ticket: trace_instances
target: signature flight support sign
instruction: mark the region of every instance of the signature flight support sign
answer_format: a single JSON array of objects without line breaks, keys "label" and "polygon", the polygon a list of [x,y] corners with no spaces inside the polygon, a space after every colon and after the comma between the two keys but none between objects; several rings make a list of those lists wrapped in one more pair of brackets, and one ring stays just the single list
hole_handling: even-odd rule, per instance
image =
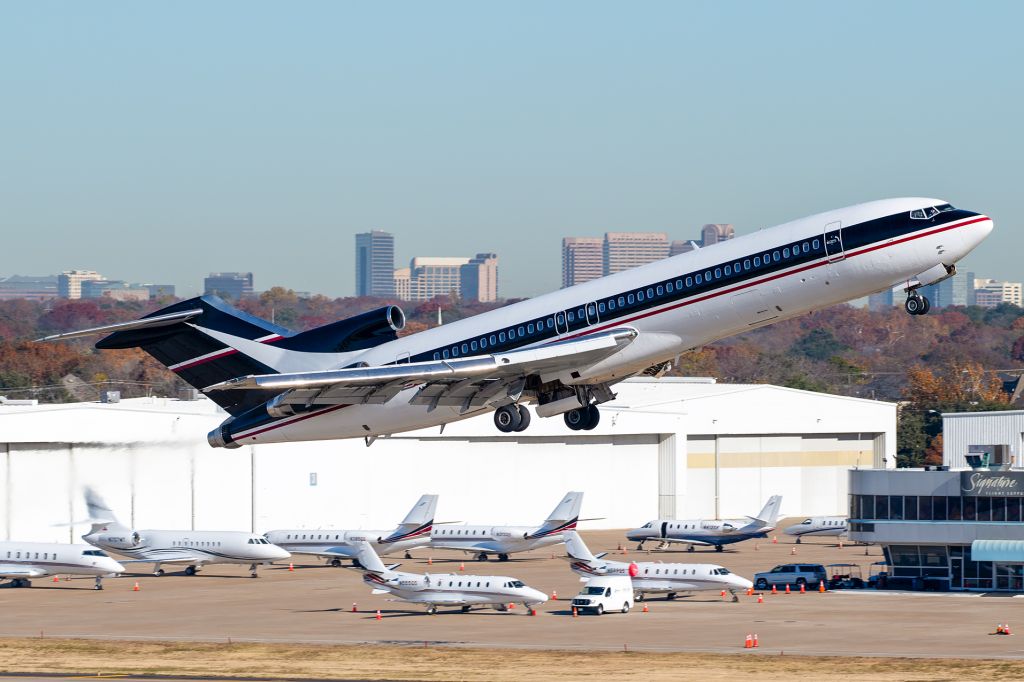
[{"label": "signature flight support sign", "polygon": [[1024,497],[1024,472],[970,472],[966,471],[960,473],[960,486],[961,494],[966,496],[989,497]]}]

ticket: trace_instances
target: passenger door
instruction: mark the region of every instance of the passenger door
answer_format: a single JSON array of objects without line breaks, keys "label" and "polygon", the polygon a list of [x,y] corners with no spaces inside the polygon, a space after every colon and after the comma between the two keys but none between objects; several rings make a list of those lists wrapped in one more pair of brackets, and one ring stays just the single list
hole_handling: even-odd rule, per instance
[{"label": "passenger door", "polygon": [[843,246],[842,237],[841,222],[837,221],[826,224],[823,231],[823,241],[827,262],[833,263],[846,259],[845,251]]}]

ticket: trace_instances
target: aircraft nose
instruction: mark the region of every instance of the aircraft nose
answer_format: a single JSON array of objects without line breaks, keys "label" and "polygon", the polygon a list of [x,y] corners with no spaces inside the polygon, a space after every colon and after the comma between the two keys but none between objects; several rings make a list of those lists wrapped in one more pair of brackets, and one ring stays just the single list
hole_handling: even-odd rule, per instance
[{"label": "aircraft nose", "polygon": [[548,601],[548,596],[544,593],[537,590],[533,588],[528,588],[527,601],[531,603],[543,603]]},{"label": "aircraft nose", "polygon": [[974,249],[990,235],[994,228],[994,222],[990,217],[978,213],[978,217],[983,219],[971,224],[967,228],[963,238],[968,251]]},{"label": "aircraft nose", "polygon": [[648,537],[648,529],[637,528],[627,531],[626,535],[627,539],[633,541],[637,541]]},{"label": "aircraft nose", "polygon": [[124,573],[126,570],[124,566],[118,562],[111,559],[108,563],[109,569],[111,573]]},{"label": "aircraft nose", "polygon": [[738,587],[742,589],[748,589],[753,587],[753,582],[741,576],[733,576],[733,583]]},{"label": "aircraft nose", "polygon": [[270,550],[272,560],[282,560],[291,557],[291,553],[275,545]]}]

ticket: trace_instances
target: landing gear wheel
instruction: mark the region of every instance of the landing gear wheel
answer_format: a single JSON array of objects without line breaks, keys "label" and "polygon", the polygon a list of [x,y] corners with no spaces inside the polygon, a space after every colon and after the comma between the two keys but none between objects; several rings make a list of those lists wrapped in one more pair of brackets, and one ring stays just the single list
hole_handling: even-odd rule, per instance
[{"label": "landing gear wheel", "polygon": [[508,554],[500,553],[502,554],[498,554],[498,557],[499,561],[507,561],[509,560],[509,556]]},{"label": "landing gear wheel", "polygon": [[184,570],[185,575],[190,576],[191,576],[195,575],[197,571],[196,566],[192,565],[189,566]]},{"label": "landing gear wheel", "polygon": [[638,544],[636,548],[637,551],[643,551],[643,544],[642,542]]},{"label": "landing gear wheel", "polygon": [[801,538],[799,537],[797,537],[795,541],[795,544],[802,544]]},{"label": "landing gear wheel", "polygon": [[489,558],[486,552],[481,552],[476,557],[478,561],[484,561],[482,562],[488,561]]},{"label": "landing gear wheel", "polygon": [[460,608],[463,613],[467,613],[470,611],[471,607],[470,605],[464,605]]},{"label": "landing gear wheel", "polygon": [[333,567],[341,567],[343,562],[339,559],[336,558],[331,560],[330,565]]},{"label": "landing gear wheel", "polygon": [[572,430],[583,430],[589,422],[590,417],[588,407],[584,407],[567,411],[563,417],[566,426]]},{"label": "landing gear wheel", "polygon": [[687,549],[687,552],[691,553],[695,552],[695,549],[693,545],[689,545]]},{"label": "landing gear wheel", "polygon": [[600,411],[596,404],[592,404],[587,407],[588,419],[585,426],[582,427],[583,430],[592,430],[600,423]]},{"label": "landing gear wheel", "polygon": [[426,610],[427,615],[436,615],[437,611],[437,607],[434,605],[429,605]]},{"label": "landing gear wheel", "polygon": [[404,555],[404,558],[408,560],[414,559],[409,551],[406,551]]},{"label": "landing gear wheel", "polygon": [[95,577],[94,590],[103,590],[102,579],[103,578],[99,576]]},{"label": "landing gear wheel", "polygon": [[634,601],[639,602],[643,602],[645,597],[644,593],[639,593],[635,595],[634,600]]},{"label": "landing gear wheel", "polygon": [[915,292],[909,295],[905,302],[905,308],[906,312],[912,315],[925,315],[930,309],[930,303],[927,298]]},{"label": "landing gear wheel", "polygon": [[715,551],[717,552],[721,552],[725,550],[724,549],[722,545],[716,545],[715,547]]},{"label": "landing gear wheel", "polygon": [[670,592],[666,595],[666,599],[671,601],[676,599],[677,595],[675,592]]},{"label": "landing gear wheel", "polygon": [[517,405],[520,418],[520,424],[513,430],[516,432],[523,432],[528,428],[531,422],[531,414],[528,408],[524,405]]},{"label": "landing gear wheel", "polygon": [[164,569],[160,568],[154,571],[153,575],[157,577],[161,577],[165,575],[165,573]]},{"label": "landing gear wheel", "polygon": [[517,405],[504,405],[496,410],[494,416],[494,422],[499,431],[505,433],[509,433],[517,430],[522,420],[519,410]]}]

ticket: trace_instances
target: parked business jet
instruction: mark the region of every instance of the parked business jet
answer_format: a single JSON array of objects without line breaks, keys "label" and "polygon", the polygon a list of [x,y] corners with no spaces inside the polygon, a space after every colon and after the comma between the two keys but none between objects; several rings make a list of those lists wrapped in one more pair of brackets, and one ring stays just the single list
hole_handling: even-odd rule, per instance
[{"label": "parked business jet", "polygon": [[749,589],[754,586],[750,580],[731,573],[728,569],[717,565],[651,562],[626,562],[605,560],[606,552],[594,556],[577,532],[571,531],[565,533],[565,543],[572,570],[584,581],[595,575],[623,575],[631,578],[637,601],[642,601],[646,593],[666,593],[669,600],[674,599],[679,592],[711,590],[728,590],[737,602],[736,591]]},{"label": "parked business jet", "polygon": [[95,491],[86,488],[86,501],[92,529],[82,538],[91,545],[129,558],[121,563],[154,563],[153,571],[156,576],[164,575],[163,564],[186,564],[185,575],[193,575],[203,566],[209,564],[250,564],[251,577],[257,577],[257,566],[288,558],[291,554],[259,536],[247,532],[227,531],[165,530],[132,530],[119,523],[110,508]]},{"label": "parked business jet", "polygon": [[369,542],[378,554],[386,554],[404,551],[407,559],[411,558],[410,550],[429,545],[438,495],[423,495],[401,523],[394,530],[343,530],[321,529],[276,530],[263,534],[266,540],[294,554],[305,554],[328,558],[332,566],[340,566],[342,558],[356,559],[357,553],[355,543],[363,541]]},{"label": "parked business jet", "polygon": [[768,532],[774,530],[779,514],[782,496],[776,495],[770,498],[757,516],[744,519],[720,520],[683,520],[661,519],[649,522],[640,528],[627,532],[627,539],[639,542],[637,549],[642,549],[645,540],[657,540],[663,545],[670,543],[686,543],[690,552],[694,551],[694,545],[713,545],[716,551],[722,551],[724,545],[738,542],[753,538],[766,537]]},{"label": "parked business jet", "polygon": [[930,304],[917,290],[953,276],[956,264],[988,236],[994,225],[988,216],[957,208],[940,199],[900,198],[865,203],[804,218],[399,338],[405,315],[393,305],[299,333],[240,312],[213,296],[182,301],[138,320],[46,337],[47,341],[110,332],[95,345],[101,349],[140,347],[223,407],[231,416],[207,437],[214,448],[262,443],[364,437],[368,445],[378,436],[441,425],[492,411],[498,431],[511,432],[526,430],[532,416],[526,405],[533,402],[537,417],[562,416],[569,429],[594,429],[601,416],[597,406],[614,398],[613,385],[635,374],[661,375],[680,354],[728,336],[903,284],[908,294],[904,308],[913,315],[928,313]]},{"label": "parked business jet", "polygon": [[800,544],[803,536],[830,536],[834,537],[846,535],[847,531],[847,518],[843,516],[831,516],[829,517],[813,517],[806,519],[800,523],[792,525],[784,529],[784,533],[796,537],[795,543]]},{"label": "parked business jet", "polygon": [[510,602],[521,602],[528,610],[536,605],[547,601],[547,595],[514,578],[502,576],[478,576],[459,574],[417,574],[394,571],[398,565],[385,566],[369,542],[356,542],[358,563],[354,568],[364,573],[363,580],[373,588],[372,594],[392,594],[402,601],[425,604],[428,614],[435,614],[439,606],[460,606],[463,612],[467,612],[475,605],[489,605],[500,611],[506,611]]},{"label": "parked business jet", "polygon": [[31,579],[59,575],[93,576],[95,580],[94,589],[102,590],[102,578],[116,575],[124,572],[124,567],[102,551],[89,545],[73,544],[29,542],[0,542],[0,578],[11,579],[11,587],[31,587]]},{"label": "parked business jet", "polygon": [[455,525],[436,528],[431,532],[431,548],[459,550],[474,554],[479,561],[486,561],[493,553],[502,561],[508,560],[509,554],[527,551],[563,542],[563,532],[576,529],[583,497],[583,492],[570,491],[540,526],[479,526]]}]

